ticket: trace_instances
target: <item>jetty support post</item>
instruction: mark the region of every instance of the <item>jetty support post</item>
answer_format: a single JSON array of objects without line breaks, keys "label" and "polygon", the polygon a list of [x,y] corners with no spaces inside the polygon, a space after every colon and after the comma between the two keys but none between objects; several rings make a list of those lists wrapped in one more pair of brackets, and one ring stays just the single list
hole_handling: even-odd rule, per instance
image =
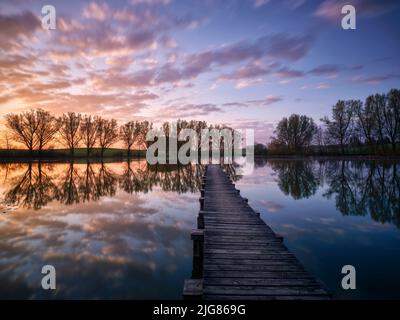
[{"label": "jetty support post", "polygon": [[204,241],[204,230],[202,229],[194,229],[191,234],[191,238],[193,242],[193,262],[192,279],[201,279],[203,276],[203,263]]},{"label": "jetty support post", "polygon": [[191,233],[191,238],[193,242],[193,264],[192,275],[191,279],[186,279],[184,283],[183,294],[183,298],[186,300],[197,300],[202,298],[203,292],[203,262],[204,234],[204,230],[200,229],[194,229]]}]

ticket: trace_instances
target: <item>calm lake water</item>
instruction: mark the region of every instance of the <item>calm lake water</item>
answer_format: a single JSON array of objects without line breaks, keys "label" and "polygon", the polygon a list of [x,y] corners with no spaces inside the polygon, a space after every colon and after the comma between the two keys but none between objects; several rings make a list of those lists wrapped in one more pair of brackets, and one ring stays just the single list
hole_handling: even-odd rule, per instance
[{"label": "calm lake water", "polygon": [[[192,277],[192,244],[189,231],[195,227],[199,204],[199,189],[204,168],[200,166],[148,166],[144,160],[118,163],[94,164],[0,164],[0,298],[31,298],[35,299],[54,298],[88,298],[181,299],[183,280]],[[322,281],[337,298],[400,298],[400,162],[384,161],[359,161],[264,160],[256,162],[256,169],[252,175],[235,178],[241,194],[249,199],[249,203],[274,230],[285,237],[285,243],[304,265],[307,270]],[[57,291],[45,291],[41,289],[41,267],[46,264],[55,265],[57,272]],[[341,267],[347,264],[355,266],[357,273],[357,290],[345,291],[341,288]]]}]

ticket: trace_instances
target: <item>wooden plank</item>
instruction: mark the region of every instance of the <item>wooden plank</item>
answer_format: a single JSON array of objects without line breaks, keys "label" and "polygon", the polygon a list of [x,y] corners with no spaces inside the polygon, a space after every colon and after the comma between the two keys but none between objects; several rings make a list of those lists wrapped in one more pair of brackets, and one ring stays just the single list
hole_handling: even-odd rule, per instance
[{"label": "wooden plank", "polygon": [[246,272],[241,270],[237,271],[233,270],[234,271],[224,271],[222,274],[221,271],[210,270],[205,270],[203,276],[204,274],[204,279],[211,278],[219,278],[223,277],[244,279],[245,278],[253,278],[276,279],[303,279],[309,275],[305,272],[301,272],[290,270],[283,270],[283,271],[275,269],[271,269],[271,271],[259,271],[245,270]]},{"label": "wooden plank", "polygon": [[207,226],[207,228],[210,228],[224,226],[225,228],[236,229],[234,228],[241,229],[246,229],[246,230],[254,228],[266,228],[266,225],[260,222],[255,220],[251,220],[246,222],[244,221],[240,222],[238,221],[233,223],[230,221],[225,223],[221,220],[216,220],[204,219],[205,223]]},{"label": "wooden plank", "polygon": [[229,236],[220,236],[220,237],[213,235],[215,236],[210,236],[206,234],[205,237],[205,241],[210,242],[215,242],[236,243],[245,243],[249,244],[262,243],[268,243],[273,239],[277,241],[279,241],[277,237],[272,238],[267,238],[262,236],[258,237],[254,236],[245,237],[243,236],[239,237]]},{"label": "wooden plank", "polygon": [[271,239],[263,241],[240,241],[238,242],[226,241],[210,242],[207,238],[204,242],[204,244],[205,250],[210,249],[220,249],[218,248],[224,249],[229,247],[237,249],[250,248],[267,248],[265,249],[272,248],[279,248],[282,250],[287,250],[279,246],[283,243],[278,240],[273,240]]},{"label": "wooden plank", "polygon": [[216,230],[214,231],[224,230],[235,231],[233,230],[250,231],[266,231],[266,230],[271,233],[273,233],[272,230],[265,225],[260,223],[254,224],[247,224],[249,223],[244,224],[234,225],[226,223],[217,223],[215,222],[211,223],[207,220],[205,222],[207,226],[207,232],[210,230]]},{"label": "wooden plank", "polygon": [[214,250],[232,250],[234,251],[259,250],[271,252],[268,250],[273,250],[281,252],[283,250],[281,246],[283,244],[280,242],[272,242],[272,241],[268,243],[252,245],[250,249],[248,245],[247,244],[239,243],[235,244],[219,243],[211,243],[207,242],[204,252],[211,252]]},{"label": "wooden plank", "polygon": [[201,279],[186,279],[184,282],[184,287],[183,294],[186,299],[199,298],[203,295],[203,280]]},{"label": "wooden plank", "polygon": [[241,229],[243,230],[237,229],[238,230],[233,229],[229,229],[221,227],[222,228],[208,228],[208,226],[206,226],[206,236],[209,237],[217,236],[226,237],[238,237],[238,238],[242,237],[263,238],[263,239],[267,238],[276,237],[274,233],[271,231],[267,229],[261,230],[247,230]]},{"label": "wooden plank", "polygon": [[209,284],[204,286],[203,290],[203,294],[213,294],[236,295],[267,295],[278,296],[283,295],[287,296],[294,295],[322,295],[327,294],[325,290],[319,287],[307,286],[309,287],[299,286],[283,286],[279,287],[259,286],[223,286],[211,285]]},{"label": "wooden plank", "polygon": [[[242,265],[244,264],[239,265],[209,264],[205,264],[203,269],[211,274],[208,276],[219,277],[223,276],[229,277],[230,275],[228,271],[236,272],[240,271],[241,273],[238,275],[244,277],[243,271],[252,271],[252,273],[263,272],[280,272],[286,276],[286,272],[296,272],[303,276],[307,275],[305,271],[300,266],[296,265],[290,265],[286,264],[282,265],[275,265],[277,264],[268,265],[264,264],[260,265]],[[275,273],[272,273],[270,276],[272,277]],[[279,273],[275,276],[279,277]],[[217,271],[213,273],[212,271]],[[220,272],[225,271],[222,273]]]},{"label": "wooden plank", "polygon": [[266,226],[265,222],[259,219],[257,215],[254,213],[250,213],[248,214],[244,214],[241,216],[235,216],[231,215],[230,217],[212,216],[206,215],[203,214],[203,216],[207,222],[211,225],[216,224],[225,224],[228,226],[237,227],[237,225],[247,226],[250,225],[261,225]]},{"label": "wooden plank", "polygon": [[205,278],[203,283],[208,286],[208,285],[229,286],[249,286],[272,287],[302,287],[306,286],[315,287],[320,287],[319,283],[312,278],[294,278],[296,279],[278,278],[241,278],[215,277],[217,278]]},{"label": "wooden plank", "polygon": [[266,296],[248,295],[244,296],[236,295],[215,295],[209,294],[203,297],[204,300],[227,300],[231,301],[240,300],[250,300],[254,301],[261,300],[326,300],[330,298],[325,294],[326,295],[308,295],[304,296],[300,295],[288,296]]},{"label": "wooden plank", "polygon": [[297,260],[295,256],[292,254],[288,252],[272,252],[261,254],[254,254],[245,252],[243,253],[231,253],[233,252],[225,253],[211,253],[205,252],[204,254],[204,258],[207,259],[228,259],[235,260],[239,259],[244,260],[273,260],[277,259],[282,260],[291,260],[295,259]]},{"label": "wooden plank", "polygon": [[296,259],[286,258],[288,259],[277,258],[271,259],[273,258],[263,259],[245,259],[241,258],[233,259],[215,259],[207,258],[205,261],[206,264],[216,264],[220,265],[225,264],[248,265],[289,265],[287,264],[297,265],[298,263]]},{"label": "wooden plank", "polygon": [[203,215],[205,219],[205,221],[209,221],[211,223],[215,222],[218,223],[237,224],[256,223],[260,223],[265,225],[265,224],[262,220],[258,219],[258,217],[255,213],[251,212],[246,213],[244,212],[239,216],[238,216],[231,214],[228,216],[221,216],[223,215],[217,216]]},{"label": "wooden plank", "polygon": [[222,254],[239,255],[244,254],[259,255],[276,253],[278,254],[282,254],[282,248],[277,246],[278,247],[273,247],[266,249],[263,248],[265,247],[261,247],[261,249],[252,249],[254,248],[249,249],[245,249],[241,248],[241,249],[227,247],[223,248],[211,248],[207,247],[204,251],[204,254],[210,255],[215,254]]},{"label": "wooden plank", "polygon": [[232,208],[228,211],[224,212],[214,212],[210,210],[206,210],[206,212],[205,212],[207,216],[218,217],[223,217],[228,218],[226,217],[238,218],[242,217],[246,213],[250,215],[255,214],[254,210],[249,207],[239,208],[234,207],[236,208]]}]

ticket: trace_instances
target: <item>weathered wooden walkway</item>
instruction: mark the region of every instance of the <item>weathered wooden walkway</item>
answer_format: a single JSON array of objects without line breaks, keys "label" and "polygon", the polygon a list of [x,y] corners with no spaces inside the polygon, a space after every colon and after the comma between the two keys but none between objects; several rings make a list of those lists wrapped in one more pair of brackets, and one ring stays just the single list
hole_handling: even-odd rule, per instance
[{"label": "weathered wooden walkway", "polygon": [[193,231],[192,236],[194,243],[194,265],[192,279],[185,281],[184,294],[186,298],[196,297],[206,299],[329,299],[327,292],[319,282],[308,274],[293,254],[289,252],[283,243],[283,238],[274,233],[248,204],[246,199],[241,197],[238,190],[219,165],[209,165],[204,178],[200,201],[201,209],[198,219],[198,229]]}]

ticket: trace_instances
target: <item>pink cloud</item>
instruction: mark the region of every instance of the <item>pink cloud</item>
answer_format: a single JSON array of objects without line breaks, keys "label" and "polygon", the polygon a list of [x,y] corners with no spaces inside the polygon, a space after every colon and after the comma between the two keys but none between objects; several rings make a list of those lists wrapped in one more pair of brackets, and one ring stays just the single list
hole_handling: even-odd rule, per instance
[{"label": "pink cloud", "polygon": [[108,18],[111,11],[110,7],[104,2],[102,3],[94,2],[94,1],[85,6],[82,13],[83,18],[92,19],[103,21],[107,19]]},{"label": "pink cloud", "polygon": [[282,97],[271,95],[269,95],[264,98],[265,99],[251,100],[240,102],[234,101],[236,102],[230,102],[222,104],[223,107],[246,107],[246,108],[254,106],[256,107],[267,106],[279,102],[283,100]]},{"label": "pink cloud", "polygon": [[38,17],[28,10],[20,14],[8,15],[4,15],[0,14],[0,49],[4,49],[8,50],[14,48],[19,48],[23,47],[20,40],[21,37],[29,37],[33,35],[37,30],[41,28],[41,23]]},{"label": "pink cloud", "polygon": [[227,122],[227,125],[235,129],[253,129],[255,136],[255,142],[266,143],[274,134],[276,123],[270,121],[266,121],[255,119],[239,119]]},{"label": "pink cloud", "polygon": [[200,116],[207,116],[211,113],[218,112],[222,112],[223,110],[215,104],[206,103],[208,104],[182,104],[172,105],[164,108],[157,112],[156,117],[159,121],[163,121],[166,119],[177,119],[192,118]]},{"label": "pink cloud", "polygon": [[400,79],[400,74],[388,74],[384,75],[372,76],[365,77],[367,76],[356,76],[351,79],[355,82],[371,84],[371,85],[375,84],[379,84],[385,81],[392,80]]},{"label": "pink cloud", "polygon": [[219,78],[219,79],[224,80],[239,80],[263,76],[269,73],[270,69],[263,66],[263,64],[257,61],[252,61],[234,71],[230,73],[226,74],[222,74]]},{"label": "pink cloud", "polygon": [[172,0],[130,0],[130,3],[134,5],[141,4],[153,5],[154,4],[160,4],[164,5],[168,4],[172,2]]},{"label": "pink cloud", "polygon": [[283,67],[274,72],[274,75],[276,75],[283,78],[290,79],[299,78],[304,76],[304,72],[297,70],[290,69],[286,67]]},{"label": "pink cloud", "polygon": [[262,6],[265,5],[271,1],[269,0],[255,0],[254,3],[254,7],[257,8]]},{"label": "pink cloud", "polygon": [[312,69],[307,73],[318,76],[331,76],[335,75],[340,72],[345,71],[352,71],[362,69],[363,67],[362,65],[348,66],[344,65],[332,64],[325,64],[316,67]]}]

